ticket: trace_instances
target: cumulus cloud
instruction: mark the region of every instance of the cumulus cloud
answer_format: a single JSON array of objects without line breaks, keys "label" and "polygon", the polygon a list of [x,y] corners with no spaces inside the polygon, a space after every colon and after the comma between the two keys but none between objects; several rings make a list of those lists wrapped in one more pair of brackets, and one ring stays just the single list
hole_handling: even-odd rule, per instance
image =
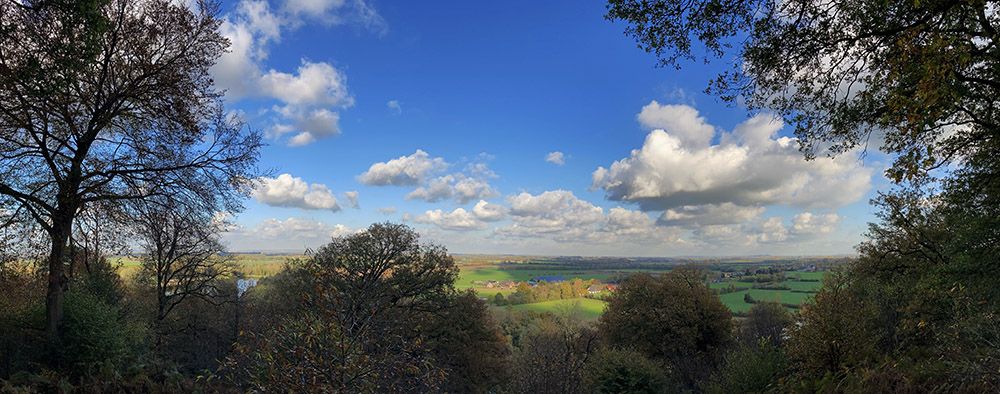
[{"label": "cumulus cloud", "polygon": [[365,184],[375,186],[419,186],[406,195],[407,200],[423,200],[429,202],[438,202],[451,199],[463,204],[480,199],[496,197],[500,194],[489,184],[488,179],[497,176],[485,163],[475,163],[467,165],[463,171],[431,178],[431,175],[443,172],[449,165],[443,158],[431,156],[419,148],[414,154],[372,164],[367,171],[358,176],[358,180]]},{"label": "cumulus cloud", "polygon": [[439,209],[433,210],[429,210],[424,213],[413,218],[414,222],[426,224],[432,224],[444,230],[472,230],[484,228],[484,223],[479,220],[471,213],[462,208],[457,208],[450,212],[446,212]]},{"label": "cumulus cloud", "polygon": [[349,95],[346,85],[346,77],[337,69],[326,63],[303,60],[296,73],[287,73],[272,69],[259,78],[260,94],[275,98],[291,105],[322,105],[341,106],[353,104],[353,98]]},{"label": "cumulus cloud", "polygon": [[645,213],[619,207],[613,208],[606,213],[604,209],[576,197],[572,192],[564,190],[554,190],[535,195],[524,192],[517,195],[508,197],[510,225],[496,229],[495,233],[502,237],[525,238],[539,238],[568,243],[600,243],[621,242],[636,243],[659,242],[677,242],[679,232],[672,228],[656,226],[654,221]]},{"label": "cumulus cloud", "polygon": [[388,206],[390,207],[384,207],[378,208],[378,212],[385,215],[391,215],[396,213],[397,212],[397,208],[393,206]]},{"label": "cumulus cloud", "polygon": [[641,125],[651,130],[657,129],[662,130],[674,136],[686,146],[693,148],[708,147],[715,133],[715,128],[707,123],[705,119],[699,115],[696,109],[686,105],[661,105],[655,100],[643,107],[637,118]]},{"label": "cumulus cloud", "polygon": [[428,202],[436,202],[449,199],[453,196],[454,192],[452,186],[455,177],[451,175],[447,175],[431,179],[427,185],[419,187],[406,195],[406,199],[410,200],[415,199],[424,200]]},{"label": "cumulus cloud", "polygon": [[697,227],[693,232],[697,239],[705,243],[729,246],[752,246],[761,244],[798,243],[809,241],[815,239],[819,236],[833,232],[839,222],[840,218],[837,214],[816,214],[809,212],[803,212],[793,216],[791,226],[787,225],[784,218],[776,216],[739,224],[713,224]]},{"label": "cumulus cloud", "polygon": [[348,191],[343,193],[345,197],[348,202],[348,206],[355,209],[360,209],[358,198],[359,198],[359,191]]},{"label": "cumulus cloud", "polygon": [[485,222],[492,222],[502,220],[506,215],[506,210],[503,206],[496,204],[491,204],[484,200],[480,200],[473,208],[473,214],[478,219]]},{"label": "cumulus cloud", "polygon": [[330,189],[325,185],[316,183],[310,184],[299,178],[286,173],[275,178],[263,177],[258,179],[251,196],[260,202],[271,206],[284,207],[293,207],[310,210],[329,210],[336,211],[340,210],[337,200]]},{"label": "cumulus cloud", "polygon": [[216,86],[226,91],[226,99],[235,101],[245,98],[261,98],[273,100],[280,103],[265,111],[271,123],[265,136],[277,140],[289,135],[286,143],[291,146],[302,146],[323,138],[339,134],[339,111],[353,105],[354,101],[348,90],[344,73],[327,62],[314,62],[302,59],[298,68],[291,72],[263,68],[271,46],[282,39],[282,34],[310,20],[322,21],[328,24],[341,24],[360,20],[366,25],[372,20],[382,20],[371,6],[361,0],[347,2],[343,0],[289,0],[279,10],[273,10],[266,0],[241,0],[233,12],[225,16],[219,30],[231,43],[230,51],[224,54],[211,70]]},{"label": "cumulus cloud", "polygon": [[732,224],[743,223],[751,220],[763,213],[765,207],[746,207],[727,202],[722,204],[688,205],[666,210],[658,218],[657,223],[661,225],[676,225],[680,226],[703,225]]},{"label": "cumulus cloud", "polygon": [[427,185],[419,187],[406,195],[406,199],[417,199],[424,200],[428,202],[437,202],[453,198],[460,204],[464,204],[479,199],[496,197],[499,193],[484,179],[467,177],[462,174],[455,174],[438,177],[431,180]]},{"label": "cumulus cloud", "polygon": [[411,186],[421,184],[430,173],[443,170],[447,165],[443,158],[437,157],[432,158],[425,152],[418,149],[415,153],[387,161],[372,164],[367,171],[357,177],[360,182],[367,185],[380,186],[392,185],[397,186]]},{"label": "cumulus cloud", "polygon": [[814,214],[810,212],[803,212],[793,217],[792,222],[792,231],[797,234],[807,234],[811,235],[818,234],[826,234],[834,231],[841,218],[836,214]]},{"label": "cumulus cloud", "polygon": [[[831,208],[842,206],[860,200],[870,188],[871,169],[862,166],[849,154],[836,159],[820,158],[809,161],[804,160],[794,139],[775,135],[784,126],[778,118],[766,115],[758,115],[741,124],[731,132],[718,134],[719,143],[710,143],[717,133],[694,109],[686,106],[662,106],[654,102],[645,107],[639,118],[644,125],[663,128],[650,131],[641,148],[632,151],[630,157],[616,161],[608,168],[600,167],[592,173],[592,188],[604,190],[609,200],[637,203],[643,211],[664,211],[661,222],[719,223],[719,212],[735,212],[739,217],[750,218],[760,213],[754,209],[770,205]],[[696,218],[701,214],[709,218]]]},{"label": "cumulus cloud", "polygon": [[551,163],[561,166],[565,164],[565,158],[563,153],[559,151],[553,151],[546,155],[545,161]]}]

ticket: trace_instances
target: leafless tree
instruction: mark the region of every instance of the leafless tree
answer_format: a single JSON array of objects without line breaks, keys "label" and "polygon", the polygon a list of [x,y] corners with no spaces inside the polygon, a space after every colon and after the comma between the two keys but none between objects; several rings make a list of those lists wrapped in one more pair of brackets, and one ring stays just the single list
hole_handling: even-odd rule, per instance
[{"label": "leafless tree", "polygon": [[189,298],[197,298],[213,303],[223,302],[217,284],[219,279],[231,273],[232,259],[221,255],[224,249],[218,237],[223,224],[211,215],[191,211],[168,199],[146,202],[136,218],[138,234],[143,251],[141,276],[154,287],[157,300],[156,322],[160,327],[173,309]]},{"label": "leafless tree", "polygon": [[208,71],[230,44],[218,31],[217,5],[200,1],[193,11],[175,0],[115,0],[87,2],[68,0],[5,0],[0,3],[0,197],[27,214],[44,230],[51,242],[47,260],[46,331],[51,341],[57,339],[64,293],[69,285],[66,270],[70,240],[76,216],[93,204],[103,203],[106,209],[126,210],[129,202],[156,196],[180,196],[195,212],[239,211],[242,197],[250,190],[249,180],[257,176],[256,162],[261,144],[260,133],[249,129],[223,111],[220,93],[214,87]]}]

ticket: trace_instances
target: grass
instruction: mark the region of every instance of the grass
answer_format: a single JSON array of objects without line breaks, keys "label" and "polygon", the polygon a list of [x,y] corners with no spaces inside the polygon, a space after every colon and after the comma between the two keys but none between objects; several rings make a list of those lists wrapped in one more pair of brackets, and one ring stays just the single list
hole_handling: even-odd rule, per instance
[{"label": "grass", "polygon": [[[284,268],[285,264],[295,259],[305,257],[300,255],[275,255],[253,254],[234,254],[229,257],[233,258],[237,271],[242,272],[245,276],[253,278],[260,278],[276,274]],[[140,258],[132,256],[116,256],[111,258],[112,264],[120,264],[119,273],[124,277],[129,277],[139,271],[141,264]]]},{"label": "grass", "polygon": [[580,316],[587,320],[595,320],[603,314],[606,303],[603,301],[585,298],[578,298],[574,299],[557,300],[511,306],[510,308],[514,310],[524,311],[545,312],[560,314],[580,313]]},{"label": "grass", "polygon": [[752,289],[748,290],[719,295],[721,300],[732,312],[748,312],[753,305],[744,301],[745,294],[749,293],[754,300],[762,302],[776,302],[786,304],[793,304],[800,305],[811,299],[812,294],[808,293],[801,293],[784,290],[773,290]]}]

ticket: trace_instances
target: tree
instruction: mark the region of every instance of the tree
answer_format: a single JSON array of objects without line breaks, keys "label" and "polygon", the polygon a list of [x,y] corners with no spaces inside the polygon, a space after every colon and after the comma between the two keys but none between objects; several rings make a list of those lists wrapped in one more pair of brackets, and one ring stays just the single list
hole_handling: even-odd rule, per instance
[{"label": "tree", "polygon": [[597,351],[587,364],[584,375],[584,380],[587,386],[595,393],[614,393],[651,394],[678,391],[678,387],[673,387],[667,377],[663,366],[654,362],[639,352],[606,348]]},{"label": "tree", "polygon": [[755,344],[761,341],[774,346],[780,346],[784,339],[786,330],[793,324],[793,316],[780,304],[772,302],[762,302],[753,304],[746,318],[740,325],[740,333],[744,342],[750,344]]},{"label": "tree", "polygon": [[705,285],[703,274],[698,270],[679,268],[658,277],[642,274],[632,275],[623,282],[616,293],[608,299],[608,305],[598,324],[599,331],[610,346],[624,348],[634,348],[652,359],[666,363],[687,387],[694,388],[711,373],[725,346],[730,342],[732,335],[732,324],[730,314],[717,295]]},{"label": "tree", "polygon": [[570,318],[543,315],[535,324],[522,334],[513,354],[511,386],[509,391],[517,393],[578,393],[584,390],[584,373],[589,359],[598,348],[599,340],[597,333],[590,327]]},{"label": "tree", "polygon": [[429,315],[415,327],[428,338],[436,364],[444,370],[445,378],[440,388],[442,392],[461,393],[485,393],[496,392],[506,381],[510,367],[510,349],[487,305],[472,291],[467,291],[454,298],[448,307],[437,313]]},{"label": "tree", "polygon": [[[157,303],[156,321],[158,328],[162,328],[162,323],[175,308],[189,298],[196,298],[213,303],[221,302],[221,295],[217,286],[219,278],[232,273],[232,259],[221,255],[224,249],[218,237],[222,224],[215,217],[198,212],[193,212],[171,198],[146,200],[137,211],[139,216],[135,219],[144,251],[141,275],[154,286]],[[158,332],[158,337],[164,333]]]},{"label": "tree", "polygon": [[818,378],[829,372],[837,373],[853,367],[868,365],[874,360],[878,350],[877,345],[881,336],[872,322],[872,304],[858,295],[854,288],[850,287],[850,279],[840,273],[829,277],[823,288],[816,294],[814,303],[805,305],[800,314],[800,324],[792,331],[788,346],[789,358],[794,361],[795,369],[800,373],[813,378]]},{"label": "tree", "polygon": [[[334,239],[295,269],[303,271],[309,293],[301,295],[302,307],[275,325],[250,334],[240,345],[228,364],[229,373],[238,384],[265,391],[294,388],[298,391],[395,391],[404,390],[435,391],[445,378],[447,367],[435,360],[435,349],[429,334],[435,316],[449,314],[454,301],[457,270],[453,259],[442,246],[419,243],[419,236],[406,225],[385,223],[372,225],[362,232]],[[479,327],[465,332],[471,335],[487,335]]]},{"label": "tree", "polygon": [[779,347],[762,340],[756,343],[741,343],[737,345],[727,353],[722,362],[719,371],[713,376],[712,380],[707,386],[705,391],[709,393],[753,393],[774,392],[778,388],[779,378],[787,373],[787,363],[786,358],[780,347]]},{"label": "tree", "polygon": [[775,111],[793,124],[803,151],[812,156],[825,150],[836,155],[881,139],[881,149],[896,156],[895,164],[887,173],[897,181],[920,178],[930,170],[973,156],[995,157],[999,120],[997,96],[1000,92],[1000,65],[997,2],[988,0],[960,2],[938,0],[886,2],[867,0],[810,1],[745,0],[731,1],[707,0],[609,0],[606,18],[627,23],[626,33],[637,40],[640,47],[657,55],[663,65],[681,66],[680,60],[697,58],[698,48],[704,48],[704,60],[724,57],[732,67],[712,82],[709,90],[730,101],[744,103],[751,108]]},{"label": "tree", "polygon": [[46,330],[50,338],[57,338],[63,298],[68,282],[65,270],[73,224],[79,213],[101,203],[105,209],[126,210],[129,202],[156,196],[183,196],[200,211],[238,211],[241,197],[249,190],[249,180],[256,176],[255,163],[261,144],[258,132],[250,131],[223,111],[220,95],[213,87],[208,70],[229,44],[218,31],[221,20],[214,16],[215,6],[201,1],[196,12],[177,2],[165,0],[130,1],[126,0],[56,1],[31,0],[24,2],[6,2],[0,5],[0,139],[0,195],[20,212],[26,212],[47,234],[51,242],[47,260]]}]

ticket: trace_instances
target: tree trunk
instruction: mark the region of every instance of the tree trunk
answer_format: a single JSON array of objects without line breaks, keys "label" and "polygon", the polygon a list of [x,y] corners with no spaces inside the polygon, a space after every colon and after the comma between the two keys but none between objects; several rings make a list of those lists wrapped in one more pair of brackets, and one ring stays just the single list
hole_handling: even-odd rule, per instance
[{"label": "tree trunk", "polygon": [[67,256],[67,246],[72,228],[72,215],[55,215],[53,219],[53,225],[50,231],[51,247],[48,263],[48,283],[46,299],[46,334],[49,341],[55,343],[59,337],[59,325],[63,316],[63,306],[64,294],[68,286],[68,279],[65,274],[65,260]]}]

